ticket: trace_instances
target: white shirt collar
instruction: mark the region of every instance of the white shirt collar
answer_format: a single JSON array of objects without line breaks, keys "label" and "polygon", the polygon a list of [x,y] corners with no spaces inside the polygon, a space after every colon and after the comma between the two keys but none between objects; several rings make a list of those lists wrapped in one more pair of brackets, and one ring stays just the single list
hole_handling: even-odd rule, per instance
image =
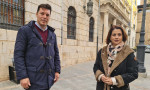
[{"label": "white shirt collar", "polygon": [[45,28],[45,30],[41,28],[41,27],[36,21],[35,23],[42,31],[46,31],[48,27]]}]

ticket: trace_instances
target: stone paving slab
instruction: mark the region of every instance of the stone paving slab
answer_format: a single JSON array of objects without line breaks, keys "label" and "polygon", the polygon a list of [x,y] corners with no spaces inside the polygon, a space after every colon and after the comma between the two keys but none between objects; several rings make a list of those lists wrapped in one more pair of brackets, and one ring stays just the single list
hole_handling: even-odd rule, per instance
[{"label": "stone paving slab", "polygon": [[[53,87],[52,86],[51,90],[96,90],[96,82],[93,72],[93,66],[95,61],[89,61],[87,62],[78,64],[66,67],[65,67],[62,69],[62,73],[61,73],[59,81],[55,83]],[[136,80],[131,83],[130,84],[130,89],[133,90],[150,90],[150,62],[149,57],[150,59],[150,54],[146,54],[145,57],[145,64],[146,70],[148,77],[146,78],[140,77]],[[15,83],[8,80],[9,81],[6,81],[0,82],[0,90],[25,90],[19,85],[21,84],[15,84]]]}]

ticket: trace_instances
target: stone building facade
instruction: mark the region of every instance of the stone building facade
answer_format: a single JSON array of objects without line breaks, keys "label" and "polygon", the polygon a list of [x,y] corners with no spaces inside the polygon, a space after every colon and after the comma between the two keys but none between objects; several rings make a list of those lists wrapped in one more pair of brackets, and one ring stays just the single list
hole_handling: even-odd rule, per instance
[{"label": "stone building facade", "polygon": [[[88,4],[89,0],[25,0],[24,3],[24,15],[25,13],[24,21],[26,25],[30,20],[36,20],[36,16],[37,6],[42,3],[49,3],[52,7],[52,11],[50,19],[49,25],[55,28],[56,29],[55,32],[57,36],[57,38],[59,50],[61,61],[61,67],[74,64],[81,62],[84,62],[90,60],[95,60],[96,56],[97,36],[97,24],[98,4],[98,0],[93,0],[93,13],[91,17],[86,14],[87,8],[87,2]],[[5,28],[6,29],[0,28],[0,75],[0,81],[1,81],[9,79],[9,73],[8,66],[12,66],[13,54],[14,50],[14,46],[16,38],[17,33],[17,29],[13,29],[13,30]],[[73,8],[75,12],[75,26],[76,24],[75,31],[75,38],[68,38],[67,33],[68,21],[68,17],[69,9],[72,8]],[[92,31],[93,30],[91,38],[93,39],[91,40],[89,40],[89,23],[92,16],[93,23]],[[3,0],[0,3],[0,5],[2,5],[6,3],[8,3]],[[101,44],[99,41],[99,46],[100,48]],[[3,12],[1,8],[1,13]],[[86,6],[84,9],[83,6]]]},{"label": "stone building facade", "polygon": [[128,39],[129,37],[128,41],[130,41],[128,43],[132,49],[133,48],[135,47],[136,31],[137,29],[137,0],[128,0],[130,7],[131,5],[131,11],[130,16],[131,20],[130,18],[129,32],[129,36]]},{"label": "stone building facade", "polygon": [[101,9],[100,7],[101,11],[100,9],[101,17],[101,25],[102,29],[101,27],[102,30],[101,30],[103,34],[102,33],[103,37],[103,41],[102,41],[105,46],[106,37],[109,29],[110,29],[111,25],[121,25],[126,31],[128,34],[129,27],[130,17],[131,7],[128,2],[127,0],[101,0]]},{"label": "stone building facade", "polygon": [[[145,26],[145,45],[150,45],[150,1],[148,0],[147,1],[146,13]],[[139,44],[140,34],[142,22],[142,16],[143,12],[142,14],[143,10],[143,5],[144,1],[143,3],[144,0],[141,0],[141,5],[138,6],[138,10],[137,19],[137,25],[136,38],[136,45],[138,45]]]},{"label": "stone building facade", "polygon": [[[128,24],[130,21],[130,16],[131,8],[127,0],[21,0],[24,1],[24,13],[23,23],[26,24],[31,20],[36,20],[36,13],[38,5],[42,3],[49,3],[52,7],[52,11],[50,19],[49,25],[55,28],[55,32],[57,36],[57,39],[59,50],[61,61],[61,65],[62,67],[91,60],[95,60],[96,58],[97,48],[99,49],[105,45],[107,44],[105,42],[108,31],[112,24],[113,25],[122,25],[127,32],[128,32],[129,28],[128,29]],[[0,28],[0,77],[0,81],[7,80],[9,79],[9,73],[8,66],[12,66],[14,47],[15,42],[18,29],[4,28]],[[89,17],[86,12],[87,12],[87,3],[90,1],[94,2],[93,3],[93,14]],[[0,5],[2,5],[2,1],[4,2],[8,0],[1,0]],[[0,9],[0,16],[2,15],[1,13],[2,11],[0,7]],[[70,25],[70,20],[73,20],[71,21],[73,25]],[[100,12],[98,12],[99,10],[99,3],[100,5]],[[14,0],[10,0],[8,1],[12,1]],[[19,10],[21,9],[17,9],[15,10]],[[15,20],[19,20],[21,19],[17,19]],[[98,37],[98,41],[97,43],[97,39]],[[18,13],[15,14],[18,15]],[[72,28],[74,29],[69,29]]]}]

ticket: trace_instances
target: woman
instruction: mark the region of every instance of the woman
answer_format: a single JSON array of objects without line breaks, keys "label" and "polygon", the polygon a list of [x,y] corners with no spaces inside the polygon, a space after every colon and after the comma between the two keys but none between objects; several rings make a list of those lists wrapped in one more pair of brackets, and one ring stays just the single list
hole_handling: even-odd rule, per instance
[{"label": "woman", "polygon": [[138,78],[138,70],[137,63],[136,59],[134,55],[134,51],[131,49],[130,49],[128,45],[125,45],[125,43],[127,39],[127,35],[123,28],[119,26],[113,25],[110,29],[108,33],[106,41],[107,45],[100,50],[97,55],[96,62],[95,62],[93,70],[97,81],[97,85],[96,90],[130,90],[129,85],[129,83]]}]

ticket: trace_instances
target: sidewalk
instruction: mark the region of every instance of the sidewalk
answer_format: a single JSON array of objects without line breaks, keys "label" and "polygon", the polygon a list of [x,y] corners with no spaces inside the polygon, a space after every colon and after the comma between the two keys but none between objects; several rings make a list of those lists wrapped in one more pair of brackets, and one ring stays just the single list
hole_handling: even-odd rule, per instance
[{"label": "sidewalk", "polygon": [[[87,61],[89,62],[82,63],[75,65],[66,67],[62,69],[62,73],[61,73],[59,81],[56,83],[54,85],[51,89],[52,90],[96,90],[95,87],[96,87],[96,83],[92,68],[93,68],[94,61]],[[149,57],[150,59],[150,52],[149,54],[145,54],[145,66],[148,77],[146,78],[139,77],[139,78],[131,83],[130,84],[130,89],[133,90],[150,90],[150,62]],[[8,80],[9,81],[6,81],[0,82],[0,90],[24,90],[18,83],[18,85]]]}]

